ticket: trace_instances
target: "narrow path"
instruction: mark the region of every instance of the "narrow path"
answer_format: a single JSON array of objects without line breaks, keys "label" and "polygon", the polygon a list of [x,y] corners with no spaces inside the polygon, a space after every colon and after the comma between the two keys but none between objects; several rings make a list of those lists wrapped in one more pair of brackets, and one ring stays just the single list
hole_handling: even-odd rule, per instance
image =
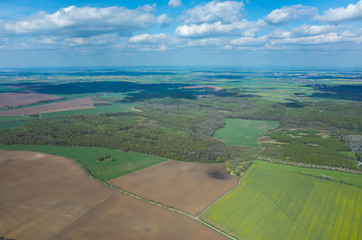
[{"label": "narrow path", "polygon": [[[177,209],[149,199],[144,198],[140,196],[127,191],[118,187],[116,187],[112,185],[105,182],[103,182],[97,179],[94,179],[97,181],[115,190],[128,195],[134,198],[141,200],[146,201],[157,206],[162,207],[167,209],[178,213],[193,219],[203,224],[208,227],[232,240],[238,240],[238,239],[223,231],[215,227],[200,219],[199,218],[200,215],[196,217],[192,215]],[[228,193],[237,187],[235,187],[233,189],[226,193]],[[238,187],[240,185],[240,181],[239,180],[239,184]]]},{"label": "narrow path", "polygon": [[95,206],[82,215],[76,219],[61,231],[55,235],[52,239],[53,240],[60,239],[58,238],[62,236],[77,223],[88,216],[98,208],[103,205],[107,203],[112,198],[115,196],[115,193],[111,193],[113,194],[106,198]]}]

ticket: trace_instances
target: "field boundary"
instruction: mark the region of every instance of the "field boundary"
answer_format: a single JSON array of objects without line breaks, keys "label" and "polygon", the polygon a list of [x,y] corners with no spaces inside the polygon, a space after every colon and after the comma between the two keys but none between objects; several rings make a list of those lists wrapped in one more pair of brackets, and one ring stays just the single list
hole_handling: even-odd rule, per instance
[{"label": "field boundary", "polygon": [[137,199],[142,200],[154,205],[165,208],[167,209],[178,213],[193,219],[201,223],[219,233],[233,240],[238,240],[238,239],[223,231],[215,227],[200,219],[199,218],[187,213],[175,208],[163,204],[140,196],[136,194],[129,192],[123,189],[110,184],[99,180],[100,179],[96,179],[91,176],[93,179],[107,186],[108,187],[125,194]]},{"label": "field boundary", "polygon": [[227,195],[240,186],[241,184],[243,173],[241,173],[239,178],[239,182],[237,186],[236,186],[231,189],[215,200],[206,208],[195,218],[198,218],[199,219],[201,215],[207,211],[212,205],[220,199]]},{"label": "field boundary", "polygon": [[355,170],[338,167],[332,167],[323,165],[307,164],[302,163],[298,162],[290,162],[284,161],[268,158],[262,157],[264,158],[258,157],[258,159],[257,160],[275,163],[289,165],[289,166],[302,167],[315,169],[319,169],[335,171],[349,173],[355,174],[362,175],[362,171]]},{"label": "field boundary", "polygon": [[[69,158],[62,156],[62,157],[69,160],[77,165],[82,168],[85,173],[91,178],[96,181],[110,188],[134,198],[145,201],[149,203],[157,206],[162,207],[167,209],[178,213],[193,219],[199,222],[208,227],[232,240],[238,240],[238,239],[223,231],[192,215],[175,208],[163,204],[140,196],[136,194],[129,192],[123,189],[102,181],[99,179],[94,177],[91,173],[84,165],[80,163],[75,159]],[[57,239],[55,235],[53,239]],[[4,150],[7,151],[14,151],[12,150]],[[58,156],[60,155],[50,154],[53,155]],[[113,196],[111,194],[111,196],[109,198]],[[240,185],[240,180],[239,183]]]},{"label": "field boundary", "polygon": [[72,222],[61,231],[55,235],[55,236],[50,239],[55,240],[57,239],[63,235],[77,223],[81,221],[82,219],[86,217],[97,209],[98,207],[103,205],[109,201],[115,195],[113,192],[111,195],[99,203],[91,209],[82,215],[80,216]]}]

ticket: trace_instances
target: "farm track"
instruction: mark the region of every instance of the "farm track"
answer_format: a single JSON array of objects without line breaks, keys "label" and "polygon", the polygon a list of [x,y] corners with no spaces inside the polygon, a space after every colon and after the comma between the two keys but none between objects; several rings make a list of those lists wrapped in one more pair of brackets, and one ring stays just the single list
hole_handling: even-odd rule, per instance
[{"label": "farm track", "polygon": [[65,228],[55,236],[51,239],[53,240],[60,239],[65,233],[79,222],[80,222],[84,219],[101,206],[107,204],[111,198],[112,198],[116,195],[114,194],[105,199],[100,203],[88,211],[83,215],[81,216],[71,223]]},{"label": "farm track", "polygon": [[[208,206],[202,213],[197,216],[196,217],[192,215],[180,210],[152,200],[150,199],[145,198],[133,193],[127,191],[119,187],[117,187],[106,182],[100,181],[100,180],[93,177],[84,166],[79,164],[75,161],[70,161],[74,162],[82,168],[87,174],[90,177],[94,180],[103,184],[110,188],[127,195],[133,198],[135,198],[139,200],[145,201],[149,203],[166,209],[180,214],[190,218],[202,224],[232,240],[237,240],[239,239],[209,224],[201,219],[200,218],[203,212],[204,212],[213,204],[221,198],[223,197],[241,185],[241,175],[239,180],[239,184],[221,196]],[[93,209],[91,211],[96,209],[97,207],[103,203],[103,202],[97,206]],[[111,198],[112,198],[113,195],[104,201],[104,202]],[[88,213],[84,215],[84,216],[88,215]],[[57,238],[52,239],[55,240],[59,238]]]},{"label": "farm track", "polygon": [[[169,235],[175,233],[181,234],[180,239],[191,237],[197,239],[221,239],[226,238],[235,240],[236,238],[200,219],[187,213],[177,209],[142,197],[109,184],[96,179],[80,164],[72,160],[67,159],[67,161],[78,164],[72,168],[79,173],[84,172],[81,175],[90,177],[96,180],[92,185],[99,186],[103,193],[108,193],[104,197],[100,197],[104,194],[98,194],[98,200],[93,201],[91,194],[87,197],[93,202],[92,206],[88,204],[88,208],[70,217],[67,224],[52,226],[57,228],[51,230],[41,231],[47,222],[52,220],[44,222],[38,225],[30,219],[27,229],[14,232],[15,239],[93,239],[96,235],[113,238],[122,231],[126,231],[125,240],[128,236],[132,239],[138,239],[150,235],[150,239],[169,239]],[[50,155],[41,153],[19,152],[11,152],[12,161],[17,159],[17,155],[31,154],[32,159],[45,157]],[[33,175],[41,169],[45,176],[50,176],[54,175],[43,170],[48,169],[43,165],[39,168],[29,161]],[[5,226],[3,234],[14,234]],[[148,204],[155,205],[165,210],[159,210],[153,207],[147,207]],[[58,217],[52,213],[50,208],[48,213],[50,218]],[[46,204],[40,203],[36,205],[41,210],[41,206],[49,206]],[[149,224],[149,230],[143,230],[144,224]],[[36,182],[44,182],[46,178],[38,178]],[[75,202],[68,207],[74,207],[80,203]],[[54,200],[63,202],[68,201],[66,197],[64,200],[60,199]],[[109,232],[109,226],[113,226],[115,230]],[[134,233],[136,230],[138,238],[130,235]],[[9,164],[5,157],[2,164]],[[58,190],[52,188],[52,190],[43,189],[47,192]],[[60,159],[58,156],[50,156],[51,158]],[[23,198],[17,198],[21,204]],[[33,231],[35,225],[39,230]],[[64,214],[62,210],[58,210],[57,212]],[[31,236],[26,234],[31,230]],[[73,173],[73,177],[80,176]],[[63,186],[64,191],[69,188]],[[14,226],[19,224],[13,221]],[[139,201],[132,200],[132,198],[138,199]],[[61,168],[64,172],[67,168]],[[39,158],[36,162],[41,163]],[[104,188],[100,187],[103,185],[107,186]],[[70,195],[72,199],[76,196]],[[112,210],[116,211],[115,216]],[[83,182],[86,180],[82,176]],[[43,201],[48,201],[46,197]],[[17,211],[20,215],[22,211]],[[39,234],[44,237],[39,238]],[[11,213],[13,210],[6,211]],[[202,224],[195,224],[197,222]]]},{"label": "farm track", "polygon": [[211,206],[212,205],[219,200],[233,191],[241,185],[241,184],[243,173],[242,174],[241,172],[239,181],[238,185],[231,189],[221,196],[214,201],[203,211],[197,216],[197,218],[201,218],[199,217],[208,210]]},{"label": "farm track", "polygon": [[[134,198],[145,201],[156,206],[168,209],[168,210],[176,212],[190,218],[195,220],[210,228],[219,233],[225,236],[230,239],[237,240],[239,240],[238,239],[223,231],[215,227],[200,219],[199,217],[201,214],[198,216],[192,216],[192,215],[172,207],[154,201],[149,199],[144,198],[140,196],[127,191],[118,187],[116,187],[112,185],[105,182],[100,182],[102,183],[109,187]],[[226,193],[226,194],[235,189],[233,187],[233,189]],[[218,198],[215,202],[219,200]],[[205,211],[207,210],[206,208]]]}]

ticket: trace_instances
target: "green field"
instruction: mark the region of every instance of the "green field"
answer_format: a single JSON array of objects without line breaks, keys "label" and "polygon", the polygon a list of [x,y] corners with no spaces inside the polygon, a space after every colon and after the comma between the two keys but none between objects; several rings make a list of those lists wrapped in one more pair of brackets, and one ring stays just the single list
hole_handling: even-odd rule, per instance
[{"label": "green field", "polygon": [[217,130],[215,133],[214,137],[225,141],[225,144],[230,145],[238,145],[254,147],[259,147],[257,140],[265,131],[273,128],[277,127],[279,123],[275,121],[265,121],[253,120],[231,119],[225,119],[225,127]]},{"label": "green field", "polygon": [[85,109],[71,110],[65,111],[53,112],[45,113],[41,114],[43,119],[50,118],[55,118],[60,117],[71,116],[81,114],[87,114],[108,113],[115,113],[120,112],[131,111],[130,108],[134,107],[134,104],[130,103],[125,103],[121,104],[115,104],[103,106],[97,106],[94,108]]},{"label": "green field", "polygon": [[5,129],[14,127],[18,127],[23,125],[27,123],[27,121],[22,121],[6,122],[1,122],[0,120],[0,129]]},{"label": "green field", "polygon": [[[278,164],[256,161],[255,165],[250,168],[243,177],[243,181],[241,186],[212,205],[202,216],[204,220],[229,232],[241,239],[343,239],[362,239],[362,188],[296,173],[296,167],[287,166]],[[351,177],[361,185],[362,176],[358,174],[359,179]]]},{"label": "green field", "polygon": [[[127,152],[102,148],[80,147],[63,147],[57,146],[17,145],[0,145],[0,149],[5,150],[12,150],[33,151],[47,153],[57,155],[76,160],[79,164],[83,164],[94,177],[106,181],[155,164],[165,161],[166,159],[150,155],[142,154],[141,153]],[[96,161],[97,156],[103,156],[108,153],[116,160],[113,162],[100,162]]]}]

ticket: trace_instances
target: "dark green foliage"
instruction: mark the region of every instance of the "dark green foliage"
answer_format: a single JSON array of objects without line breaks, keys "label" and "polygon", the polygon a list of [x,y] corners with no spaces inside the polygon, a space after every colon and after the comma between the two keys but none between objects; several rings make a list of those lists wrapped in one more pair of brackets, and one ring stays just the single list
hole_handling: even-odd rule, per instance
[{"label": "dark green foliage", "polygon": [[6,238],[2,236],[0,236],[0,240],[16,240],[14,239]]},{"label": "dark green foliage", "polygon": [[253,163],[253,161],[257,159],[258,157],[258,150],[254,148],[248,147],[243,147],[240,156],[236,158],[228,160],[226,163],[226,169],[228,173],[232,173],[237,176],[240,176],[241,173],[246,171]]},{"label": "dark green foliage", "polygon": [[349,100],[362,101],[362,85],[339,85],[335,86],[327,85],[313,85],[312,87],[318,92],[312,94],[312,97],[323,98],[329,98],[342,99]]},{"label": "dark green foliage", "polygon": [[147,104],[140,108],[143,111],[138,114],[145,118],[150,119],[155,121],[162,126],[167,128],[185,131],[190,134],[201,137],[212,137],[217,129],[222,127],[225,125],[223,116],[220,113],[208,110],[204,110],[196,104],[185,101],[179,101],[178,103],[173,99],[165,99],[163,104],[159,104],[155,103],[151,104]]},{"label": "dark green foliage", "polygon": [[183,134],[176,134],[159,128],[142,126],[137,124],[120,122],[120,121],[99,115],[89,115],[70,117],[66,120],[50,121],[36,121],[30,122],[20,128],[4,130],[0,135],[0,142],[4,144],[54,145],[65,146],[77,146],[100,147],[151,154],[177,160],[192,161],[211,162],[222,159],[224,161],[229,158],[238,154],[237,149],[228,147],[217,141],[212,139],[204,139],[199,137]]},{"label": "dark green foliage", "polygon": [[346,156],[340,152],[346,151],[350,151],[350,148],[343,142],[339,140],[337,136],[330,136],[326,138],[316,135],[318,133],[314,131],[308,131],[296,130],[292,131],[282,130],[268,132],[266,135],[277,141],[286,144],[263,144],[265,148],[263,152],[264,156],[295,162],[300,162],[312,164],[348,168],[355,169],[357,164],[356,160]]}]

